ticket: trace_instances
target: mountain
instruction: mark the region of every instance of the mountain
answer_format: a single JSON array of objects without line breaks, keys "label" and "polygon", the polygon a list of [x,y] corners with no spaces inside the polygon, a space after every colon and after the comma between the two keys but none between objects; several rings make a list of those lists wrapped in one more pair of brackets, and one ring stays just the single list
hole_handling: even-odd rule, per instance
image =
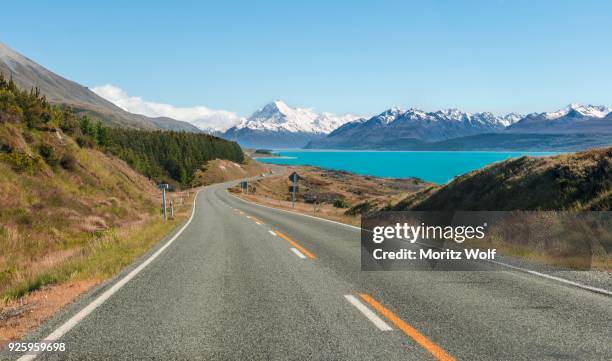
[{"label": "mountain", "polygon": [[571,104],[555,112],[545,113],[532,113],[509,127],[506,131],[514,133],[549,134],[612,134],[612,109],[605,106]]},{"label": "mountain", "polygon": [[152,118],[142,115],[129,113],[99,96],[89,89],[77,83],[64,78],[52,72],[24,56],[0,42],[0,72],[7,78],[11,77],[20,88],[27,89],[38,87],[51,103],[70,105],[79,113],[85,113],[94,118],[115,126],[145,129],[158,129],[195,132],[201,132],[198,128],[186,122],[164,117]]},{"label": "mountain", "polygon": [[390,209],[399,211],[408,210],[425,210],[430,211],[453,210],[480,211],[529,210],[608,210],[612,208],[612,147],[546,157],[533,157],[525,156],[496,163],[457,177],[445,185],[432,188],[409,196]]},{"label": "mountain", "polygon": [[357,117],[350,115],[338,116],[332,113],[324,112],[319,114],[310,109],[302,108],[292,108],[280,100],[276,100],[253,113],[249,118],[245,119],[237,125],[229,129],[222,136],[227,139],[234,140],[244,146],[251,147],[276,148],[299,148],[304,146],[310,141],[324,138],[329,133],[343,124],[355,119]]},{"label": "mountain", "polygon": [[401,145],[409,147],[416,146],[426,143],[437,142],[460,137],[499,132],[522,118],[519,114],[513,113],[503,116],[497,116],[489,112],[473,113],[462,112],[456,109],[450,109],[428,112],[413,108],[406,110],[398,108],[392,108],[369,119],[360,119],[347,123],[330,133],[326,138],[312,141],[308,144],[306,148],[349,149],[388,149],[390,144]]}]

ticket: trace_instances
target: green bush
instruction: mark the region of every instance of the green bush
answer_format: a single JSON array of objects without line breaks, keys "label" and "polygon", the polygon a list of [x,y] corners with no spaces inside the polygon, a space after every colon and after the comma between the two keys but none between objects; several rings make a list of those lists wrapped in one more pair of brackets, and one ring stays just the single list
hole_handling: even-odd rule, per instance
[{"label": "green bush", "polygon": [[4,161],[10,164],[13,169],[17,172],[26,172],[32,174],[36,173],[40,168],[40,158],[36,157],[28,156],[30,155],[20,152],[14,152],[10,153],[0,153],[0,161]]},{"label": "green bush", "polygon": [[333,201],[333,206],[337,208],[350,208],[350,204],[343,199],[337,199]]}]

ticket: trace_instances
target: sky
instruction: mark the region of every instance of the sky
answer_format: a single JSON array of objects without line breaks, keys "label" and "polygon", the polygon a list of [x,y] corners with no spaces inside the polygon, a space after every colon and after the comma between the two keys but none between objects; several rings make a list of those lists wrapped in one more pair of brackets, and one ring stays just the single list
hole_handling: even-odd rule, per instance
[{"label": "sky", "polygon": [[375,115],[392,106],[415,107],[428,111],[446,108],[497,113],[553,111],[573,102],[612,105],[612,1],[523,1],[519,0],[459,1],[213,1],[56,1],[12,1],[4,3],[0,41],[58,74],[94,89],[107,97],[120,97],[114,101],[186,117],[211,119],[219,123],[236,121],[275,99],[281,99],[290,105],[343,114]]}]

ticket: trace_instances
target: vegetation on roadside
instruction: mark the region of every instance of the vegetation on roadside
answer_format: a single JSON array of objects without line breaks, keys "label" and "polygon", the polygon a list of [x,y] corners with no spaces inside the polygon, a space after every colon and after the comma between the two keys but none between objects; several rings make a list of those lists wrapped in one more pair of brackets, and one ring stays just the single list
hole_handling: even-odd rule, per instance
[{"label": "vegetation on roadside", "polygon": [[391,210],[486,210],[490,211],[515,210],[612,210],[612,148],[585,150],[577,153],[545,157],[533,157],[525,156],[493,164],[481,169],[459,176],[444,186],[432,188],[409,196],[391,208]]},{"label": "vegetation on roadside", "polygon": [[[391,206],[411,194],[428,188],[433,185],[415,178],[405,179],[381,178],[358,175],[346,172],[304,166],[302,167],[289,167],[282,176],[274,177],[268,177],[251,182],[249,194],[244,197],[254,201],[283,208],[293,209],[305,213],[313,214],[351,224],[359,224],[359,214],[365,213],[371,210]],[[295,208],[292,207],[290,188],[291,182],[287,177],[292,171],[296,171],[300,176],[296,198]],[[237,186],[231,189],[234,193],[241,193]]]},{"label": "vegetation on roadside", "polygon": [[[173,181],[177,185],[189,185],[198,161],[219,156],[242,161],[242,152],[235,144],[201,134],[186,134],[170,132],[146,132],[109,128],[74,114],[70,109],[50,105],[37,90],[24,91],[0,76],[0,196],[0,300],[8,301],[50,284],[79,279],[104,279],[115,273],[145,251],[185,218],[190,209],[187,202],[174,202],[176,220],[161,223],[159,190],[151,179]],[[128,163],[143,173],[136,172]]]}]

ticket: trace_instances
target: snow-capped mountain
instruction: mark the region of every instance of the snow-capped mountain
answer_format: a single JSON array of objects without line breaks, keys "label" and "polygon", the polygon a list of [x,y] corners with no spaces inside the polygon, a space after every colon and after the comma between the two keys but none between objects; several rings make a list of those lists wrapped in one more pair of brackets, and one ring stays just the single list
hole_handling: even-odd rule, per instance
[{"label": "snow-capped mountain", "polygon": [[507,132],[522,133],[545,134],[565,134],[572,133],[577,134],[612,133],[612,108],[599,105],[583,105],[575,103],[553,112],[533,113],[528,115],[511,126],[507,128]]},{"label": "snow-capped mountain", "polygon": [[565,116],[580,117],[603,118],[609,114],[612,110],[611,108],[605,106],[599,105],[584,105],[573,103],[557,111],[549,113],[544,113],[544,118],[551,120],[558,119]]},{"label": "snow-capped mountain", "polygon": [[235,140],[244,146],[251,147],[286,148],[297,148],[302,147],[312,140],[321,139],[338,127],[357,118],[351,115],[343,115],[339,116],[329,112],[317,113],[311,109],[303,108],[292,108],[280,100],[276,100],[253,113],[249,118],[243,120],[235,126],[227,130],[223,136],[228,139]]},{"label": "snow-capped mountain", "polygon": [[399,108],[391,108],[367,120],[361,119],[345,124],[331,133],[325,139],[311,142],[308,147],[313,148],[384,148],[388,145],[400,142],[414,143],[433,142],[478,134],[498,132],[522,118],[520,114],[512,113],[501,117],[488,112],[471,113],[463,112],[457,109],[446,109],[433,112],[428,112],[414,108],[403,110]]}]

